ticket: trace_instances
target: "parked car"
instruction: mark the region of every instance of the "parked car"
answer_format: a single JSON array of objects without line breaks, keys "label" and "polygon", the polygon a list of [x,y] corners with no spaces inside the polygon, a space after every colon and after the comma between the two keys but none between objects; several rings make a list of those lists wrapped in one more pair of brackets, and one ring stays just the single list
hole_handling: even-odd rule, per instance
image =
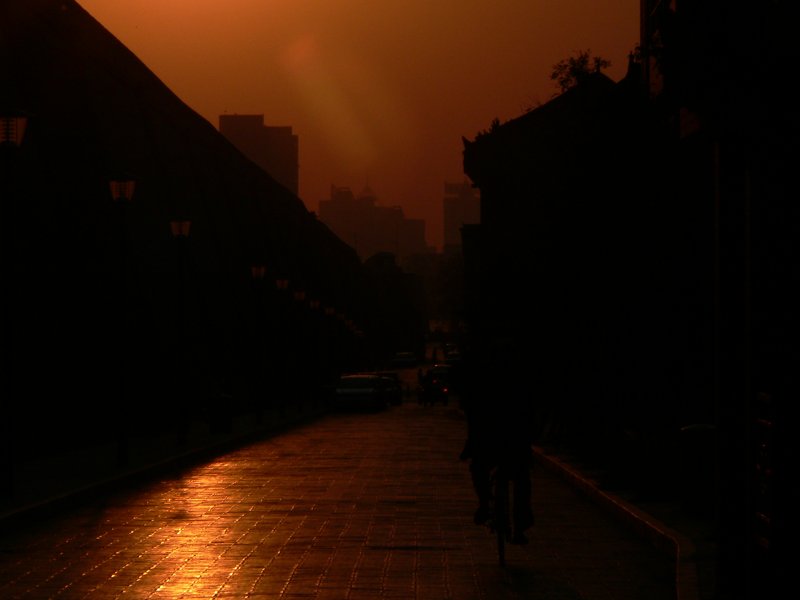
[{"label": "parked car", "polygon": [[357,411],[377,411],[385,409],[388,405],[390,397],[389,384],[388,379],[375,373],[354,373],[340,376],[334,391],[332,408],[336,410]]},{"label": "parked car", "polygon": [[417,365],[419,361],[418,357],[414,352],[406,351],[396,352],[389,364],[393,367],[412,367]]},{"label": "parked car", "polygon": [[388,400],[389,404],[394,405],[399,405],[402,403],[403,395],[403,386],[398,372],[394,371],[378,371],[376,374],[386,379]]}]

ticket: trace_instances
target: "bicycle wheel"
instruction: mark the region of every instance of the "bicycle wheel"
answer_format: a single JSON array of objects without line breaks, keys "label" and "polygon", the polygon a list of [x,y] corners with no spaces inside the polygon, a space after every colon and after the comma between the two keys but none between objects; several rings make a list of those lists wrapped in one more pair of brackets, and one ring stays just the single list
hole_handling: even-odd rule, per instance
[{"label": "bicycle wheel", "polygon": [[510,530],[510,526],[508,482],[503,476],[497,475],[495,479],[494,494],[494,527],[496,536],[499,564],[501,567],[505,566],[505,544]]}]

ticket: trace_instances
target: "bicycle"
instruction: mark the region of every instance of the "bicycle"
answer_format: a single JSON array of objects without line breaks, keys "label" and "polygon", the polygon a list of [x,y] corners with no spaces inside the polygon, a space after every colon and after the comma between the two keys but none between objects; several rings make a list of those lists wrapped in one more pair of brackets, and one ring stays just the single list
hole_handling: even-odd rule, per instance
[{"label": "bicycle", "polygon": [[488,522],[489,528],[496,536],[499,565],[505,567],[505,548],[506,542],[511,540],[512,531],[511,524],[511,512],[509,488],[510,480],[505,468],[501,466],[494,466],[491,472],[491,478],[492,496],[490,506],[490,518]]}]

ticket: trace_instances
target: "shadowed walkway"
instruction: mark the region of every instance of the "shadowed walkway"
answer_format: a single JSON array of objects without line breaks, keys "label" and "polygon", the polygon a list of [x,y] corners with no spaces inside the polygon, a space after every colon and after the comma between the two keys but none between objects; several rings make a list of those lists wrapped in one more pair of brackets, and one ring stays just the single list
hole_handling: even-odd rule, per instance
[{"label": "shadowed walkway", "polygon": [[424,407],[408,403],[378,414],[325,416],[320,420],[147,483],[101,497],[21,530],[4,532],[0,546],[0,598],[176,598],[482,599],[512,598],[650,600],[675,599],[674,563],[546,469],[534,468],[534,507],[538,518],[528,546],[508,548],[506,569],[499,568],[492,535],[471,523],[475,505],[466,464],[457,459],[466,432],[462,416],[455,406]]}]

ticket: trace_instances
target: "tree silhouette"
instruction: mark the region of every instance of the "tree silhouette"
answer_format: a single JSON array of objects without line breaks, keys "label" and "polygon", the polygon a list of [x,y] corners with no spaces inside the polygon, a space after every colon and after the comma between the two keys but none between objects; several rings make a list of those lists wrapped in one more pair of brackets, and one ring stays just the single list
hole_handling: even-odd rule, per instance
[{"label": "tree silhouette", "polygon": [[593,73],[598,73],[602,70],[611,66],[611,61],[598,56],[591,57],[590,50],[579,51],[577,55],[560,61],[554,65],[550,76],[551,80],[555,81],[562,93],[579,83],[587,76]]}]

